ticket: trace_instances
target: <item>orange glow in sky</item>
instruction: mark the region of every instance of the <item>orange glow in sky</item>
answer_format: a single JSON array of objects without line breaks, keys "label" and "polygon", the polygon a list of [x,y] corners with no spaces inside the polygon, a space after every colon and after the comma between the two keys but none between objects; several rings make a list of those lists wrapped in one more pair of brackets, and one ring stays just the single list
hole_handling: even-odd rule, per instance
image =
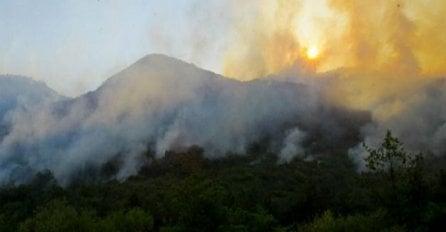
[{"label": "orange glow in sky", "polygon": [[306,54],[309,59],[316,59],[319,55],[320,52],[318,48],[316,47],[310,47],[309,49],[308,47]]}]

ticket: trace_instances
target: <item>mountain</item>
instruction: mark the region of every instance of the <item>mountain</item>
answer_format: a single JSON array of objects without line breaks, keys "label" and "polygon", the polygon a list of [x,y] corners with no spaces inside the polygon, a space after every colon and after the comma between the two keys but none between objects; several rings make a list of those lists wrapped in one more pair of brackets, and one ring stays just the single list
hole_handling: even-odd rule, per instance
[{"label": "mountain", "polygon": [[22,76],[10,75],[0,75],[0,114],[3,114],[8,111],[20,106],[31,105],[35,105],[41,103],[45,101],[53,101],[60,98],[61,96],[51,89],[43,82],[33,80],[30,78]]},{"label": "mountain", "polygon": [[248,152],[277,152],[279,162],[287,162],[296,157],[305,158],[323,153],[332,149],[348,148],[358,142],[360,127],[370,120],[367,113],[349,111],[332,105],[326,102],[320,93],[302,84],[264,80],[245,82],[236,81],[199,68],[194,65],[163,55],[148,55],[107,80],[96,90],[72,99],[64,99],[40,108],[18,114],[11,129],[0,146],[0,181],[26,181],[36,172],[47,169],[51,170],[59,181],[66,183],[73,175],[103,166],[111,160],[118,162],[119,169],[110,177],[121,179],[136,173],[144,162],[148,162],[142,154],[152,150],[158,158],[163,156],[167,150],[180,150],[196,144],[203,147],[207,157],[216,158],[231,153],[244,154]]},{"label": "mountain", "polygon": [[33,80],[30,78],[22,76],[10,75],[0,75],[0,143],[2,139],[8,132],[10,124],[10,120],[13,120],[13,112],[37,107],[42,104],[59,100],[63,98],[51,89],[43,82]]}]

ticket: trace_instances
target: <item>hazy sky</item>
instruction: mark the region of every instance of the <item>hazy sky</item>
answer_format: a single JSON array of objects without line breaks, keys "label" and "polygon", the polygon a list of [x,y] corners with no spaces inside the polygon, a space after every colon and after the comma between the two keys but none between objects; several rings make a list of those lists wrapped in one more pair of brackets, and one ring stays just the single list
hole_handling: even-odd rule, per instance
[{"label": "hazy sky", "polygon": [[95,88],[108,77],[147,54],[156,52],[163,53],[193,62],[208,69],[218,71],[220,58],[210,54],[219,54],[222,49],[225,30],[223,21],[230,17],[219,17],[219,13],[223,12],[227,1],[206,1],[205,5],[201,0],[176,0],[172,1],[146,0],[63,0],[0,0],[0,73],[25,75],[47,82],[49,86],[66,95],[76,95]]},{"label": "hazy sky", "polygon": [[[96,88],[107,78],[149,53],[162,53],[194,63],[199,66],[241,80],[247,80],[281,72],[299,63],[311,72],[323,72],[346,67],[364,73],[385,73],[391,76],[413,76],[436,77],[446,75],[446,22],[444,18],[446,11],[445,0],[376,0],[372,1],[338,0],[38,0],[0,0],[0,74],[21,74],[45,81],[49,86],[66,95],[74,96]],[[366,80],[364,86],[370,85]]]}]

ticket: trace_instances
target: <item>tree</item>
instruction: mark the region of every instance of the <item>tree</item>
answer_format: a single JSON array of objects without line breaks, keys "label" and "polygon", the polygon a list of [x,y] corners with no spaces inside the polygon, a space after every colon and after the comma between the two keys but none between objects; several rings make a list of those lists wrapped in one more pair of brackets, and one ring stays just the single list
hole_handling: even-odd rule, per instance
[{"label": "tree", "polygon": [[405,152],[401,142],[400,142],[398,138],[392,136],[391,132],[388,130],[385,137],[383,142],[379,148],[373,149],[368,146],[364,143],[363,145],[368,152],[369,152],[369,156],[365,158],[367,168],[373,171],[380,172],[387,172],[389,177],[392,188],[393,195],[396,191],[397,173],[397,169],[406,165],[408,157],[408,153]]},{"label": "tree", "polygon": [[398,138],[394,137],[390,131],[387,131],[385,138],[380,147],[376,149],[371,148],[365,144],[362,144],[369,153],[369,156],[365,158],[366,166],[372,171],[387,177],[391,187],[390,194],[387,198],[391,211],[402,220],[408,220],[413,221],[421,211],[425,205],[426,191],[424,179],[423,164],[423,155],[420,153],[414,153],[406,152],[402,144]]},{"label": "tree", "polygon": [[48,204],[45,208],[41,209],[35,216],[26,220],[20,227],[20,231],[26,232],[30,231],[38,232],[42,232],[77,231],[95,231],[95,225],[94,227],[95,220],[93,214],[90,212],[84,211],[80,213],[76,211],[73,207],[68,205],[65,201],[55,200]]},{"label": "tree", "polygon": [[323,214],[316,218],[310,223],[300,226],[298,231],[303,232],[335,232],[352,231],[361,232],[384,231],[395,231],[393,232],[405,231],[403,227],[394,225],[389,225],[385,223],[385,215],[382,211],[377,211],[370,214],[364,215],[359,214],[351,215],[345,217],[341,216],[335,216],[330,210],[326,210]]},{"label": "tree", "polygon": [[118,232],[131,231],[136,231],[140,232],[147,231],[151,231],[153,227],[153,218],[150,214],[139,208],[134,208],[127,211],[121,210],[114,212],[103,220],[100,223],[102,227],[99,231],[114,231]]}]

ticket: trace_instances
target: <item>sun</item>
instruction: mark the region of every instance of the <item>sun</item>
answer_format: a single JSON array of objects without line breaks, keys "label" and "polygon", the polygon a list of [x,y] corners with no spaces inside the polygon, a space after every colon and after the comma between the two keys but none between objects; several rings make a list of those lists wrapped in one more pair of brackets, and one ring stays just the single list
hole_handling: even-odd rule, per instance
[{"label": "sun", "polygon": [[319,55],[320,52],[318,48],[313,46],[314,47],[309,47],[306,52],[306,56],[310,59],[316,59]]}]

